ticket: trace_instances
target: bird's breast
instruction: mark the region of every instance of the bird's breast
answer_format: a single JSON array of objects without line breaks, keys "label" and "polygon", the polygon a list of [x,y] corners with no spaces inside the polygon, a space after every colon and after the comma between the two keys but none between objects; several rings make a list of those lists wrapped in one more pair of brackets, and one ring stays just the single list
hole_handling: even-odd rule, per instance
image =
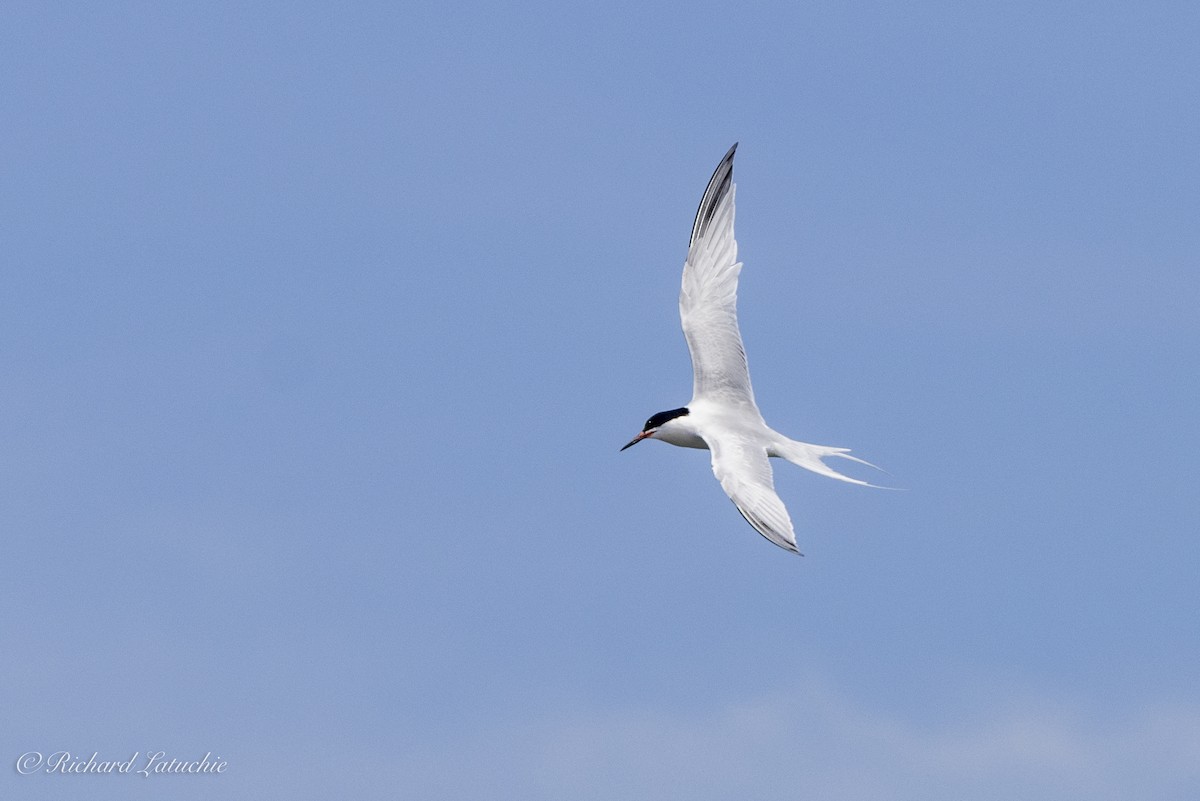
[{"label": "bird's breast", "polygon": [[708,446],[704,439],[697,434],[692,426],[672,420],[663,426],[654,434],[654,438],[676,446],[707,450]]}]

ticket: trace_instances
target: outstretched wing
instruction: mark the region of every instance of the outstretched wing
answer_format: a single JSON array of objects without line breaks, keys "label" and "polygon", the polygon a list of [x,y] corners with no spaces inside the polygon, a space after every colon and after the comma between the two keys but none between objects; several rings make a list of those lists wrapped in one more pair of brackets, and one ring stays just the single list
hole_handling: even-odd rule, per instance
[{"label": "outstretched wing", "polygon": [[680,310],[682,326],[692,358],[694,377],[693,400],[704,398],[730,405],[751,407],[757,415],[745,353],[737,322],[736,301],[738,278],[742,264],[737,262],[737,246],[734,236],[735,186],[731,180],[736,143],[721,161],[708,184],[695,218],[687,260],[684,267],[680,297]]},{"label": "outstretched wing", "polygon": [[775,491],[773,484],[773,474],[765,448],[753,446],[736,438],[723,439],[709,436],[705,438],[711,452],[713,472],[744,518],[763,536],[775,544],[787,550],[798,553],[793,526],[785,506]]}]

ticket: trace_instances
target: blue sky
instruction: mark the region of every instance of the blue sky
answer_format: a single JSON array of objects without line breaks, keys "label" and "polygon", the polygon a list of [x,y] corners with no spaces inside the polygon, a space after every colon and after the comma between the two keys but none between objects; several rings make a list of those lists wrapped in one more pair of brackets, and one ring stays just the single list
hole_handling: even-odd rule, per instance
[{"label": "blue sky", "polygon": [[[0,263],[0,526],[6,539],[0,622],[0,795],[17,799],[825,799],[1194,798],[1200,779],[1197,450],[1200,163],[1200,13],[1192,3],[846,4],[191,4],[17,5],[0,18]],[[761,408],[771,425],[800,440],[852,447],[906,492],[874,491],[775,466],[805,559],[794,558],[755,535],[720,491],[704,454],[654,443],[617,453],[651,413],[687,402],[691,376],[675,304],[691,218],[713,166],[738,141],[740,317]],[[21,754],[62,751],[114,760],[158,750],[184,761],[212,752],[230,763],[223,776],[18,775]]]}]

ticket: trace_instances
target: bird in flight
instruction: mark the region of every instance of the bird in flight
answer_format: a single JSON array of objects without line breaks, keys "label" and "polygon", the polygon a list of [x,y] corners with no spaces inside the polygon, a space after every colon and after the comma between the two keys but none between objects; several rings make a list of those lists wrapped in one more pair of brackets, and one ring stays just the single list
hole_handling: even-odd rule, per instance
[{"label": "bird in flight", "polygon": [[824,476],[866,486],[873,485],[837,472],[822,461],[828,457],[839,457],[875,467],[849,453],[849,449],[808,444],[786,437],[767,426],[755,402],[736,314],[737,284],[742,265],[737,259],[737,246],[734,236],[735,187],[732,178],[736,142],[717,166],[705,190],[694,221],[679,300],[682,327],[691,355],[694,375],[693,396],[686,406],[656,413],[647,420],[641,432],[620,450],[646,439],[657,439],[676,446],[710,450],[713,473],[746,521],[765,538],[787,550],[798,554],[793,526],[787,510],[775,490],[769,457],[779,457]]}]

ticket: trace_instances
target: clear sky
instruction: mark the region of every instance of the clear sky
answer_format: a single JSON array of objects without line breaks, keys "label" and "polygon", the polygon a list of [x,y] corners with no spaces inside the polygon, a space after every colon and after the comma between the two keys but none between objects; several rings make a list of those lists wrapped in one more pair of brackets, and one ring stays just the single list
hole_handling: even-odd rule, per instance
[{"label": "clear sky", "polygon": [[[823,799],[1195,799],[1200,785],[1200,502],[1196,485],[1200,394],[1200,12],[1195,3],[1038,3],[198,3],[8,4],[0,19],[0,520],[5,552],[0,590],[0,797],[22,800],[237,799]],[[651,413],[687,403],[692,380],[675,304],[692,216],[713,166],[737,140],[740,318],[760,405],[769,423],[798,440],[851,447],[905,492],[867,490],[775,465],[805,558],[772,547],[744,523],[712,477],[706,453],[651,443],[617,453]],[[225,759],[222,775],[20,775],[18,758],[66,750],[83,759]]]}]

